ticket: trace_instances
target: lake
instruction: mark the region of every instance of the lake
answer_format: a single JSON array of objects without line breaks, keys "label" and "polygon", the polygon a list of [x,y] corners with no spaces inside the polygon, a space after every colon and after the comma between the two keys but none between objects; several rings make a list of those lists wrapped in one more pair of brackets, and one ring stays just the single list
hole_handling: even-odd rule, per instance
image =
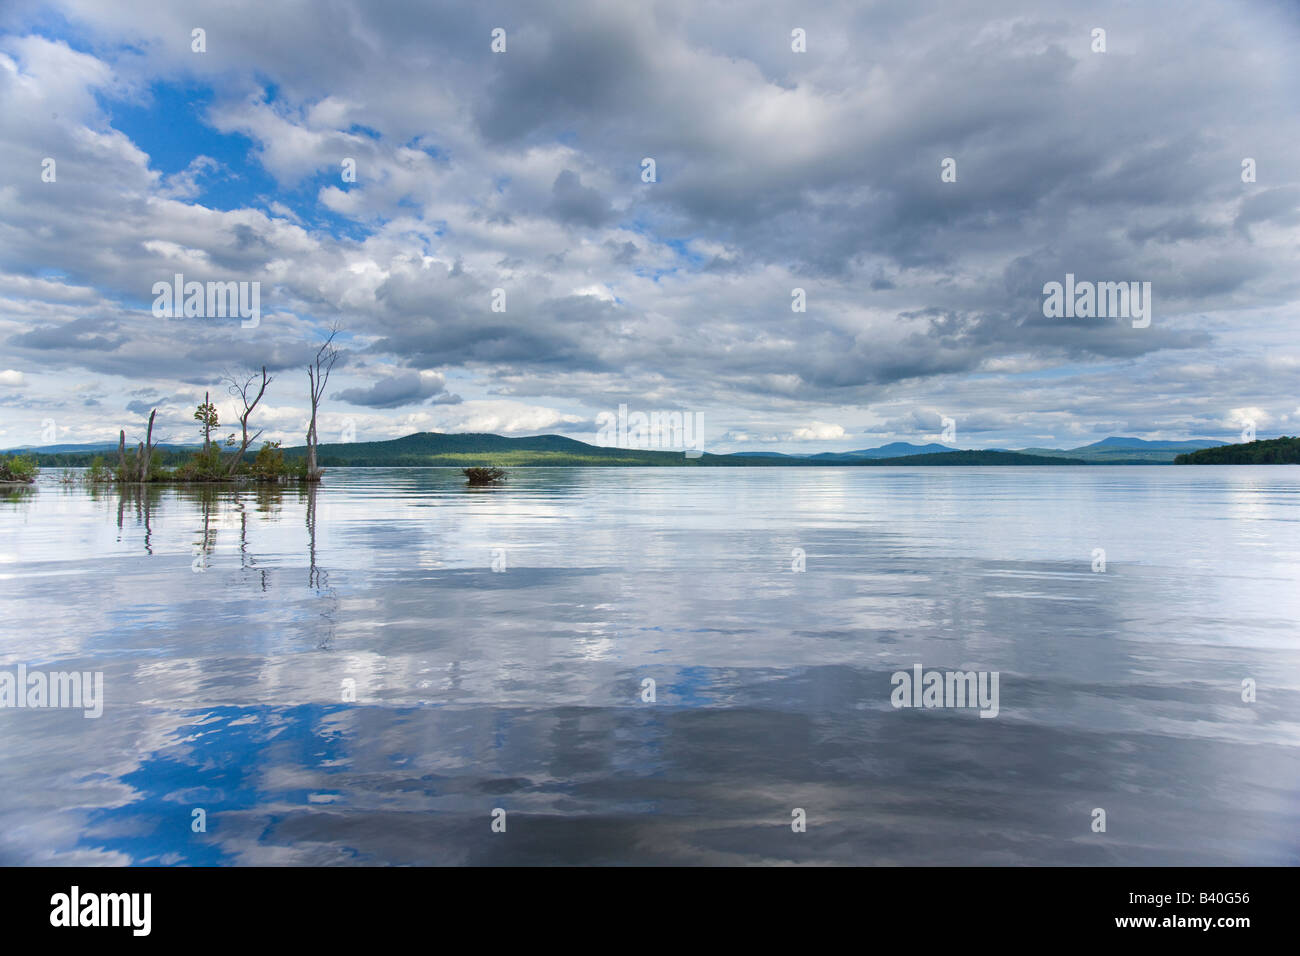
[{"label": "lake", "polygon": [[[1300,467],[1116,467],[1015,468],[519,468],[501,488],[468,490],[454,469],[334,469],[318,490],[89,489],[43,476],[34,493],[0,493],[0,671],[102,673],[102,715],[71,707],[0,708],[0,864],[740,864],[1300,864]],[[997,707],[894,705],[916,670],[996,675]]]}]

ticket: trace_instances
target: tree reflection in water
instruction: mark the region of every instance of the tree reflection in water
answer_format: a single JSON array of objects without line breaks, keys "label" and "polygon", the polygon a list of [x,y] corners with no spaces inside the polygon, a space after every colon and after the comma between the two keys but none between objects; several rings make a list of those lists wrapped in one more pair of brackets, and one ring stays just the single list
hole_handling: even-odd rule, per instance
[{"label": "tree reflection in water", "polygon": [[317,649],[331,650],[336,631],[339,602],[337,592],[329,583],[329,571],[317,565],[316,518],[316,507],[319,490],[318,484],[310,483],[300,494],[306,496],[305,520],[308,537],[308,553],[309,557],[308,586],[321,600],[320,618],[321,622]]}]

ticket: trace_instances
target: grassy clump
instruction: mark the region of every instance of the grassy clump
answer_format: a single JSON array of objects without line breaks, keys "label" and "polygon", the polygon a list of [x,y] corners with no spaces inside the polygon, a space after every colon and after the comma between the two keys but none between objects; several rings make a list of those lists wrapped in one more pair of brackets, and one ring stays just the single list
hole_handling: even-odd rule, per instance
[{"label": "grassy clump", "polygon": [[102,456],[95,456],[92,461],[87,471],[83,477],[86,482],[94,484],[109,483],[115,480],[115,475]]}]

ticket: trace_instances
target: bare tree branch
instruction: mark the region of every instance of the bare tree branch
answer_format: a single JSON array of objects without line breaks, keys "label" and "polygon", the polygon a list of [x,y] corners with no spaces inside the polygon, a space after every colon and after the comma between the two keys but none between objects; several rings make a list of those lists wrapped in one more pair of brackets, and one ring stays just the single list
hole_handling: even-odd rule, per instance
[{"label": "bare tree branch", "polygon": [[260,371],[260,386],[250,402],[250,394],[259,377],[256,372],[248,371],[238,374],[227,373],[222,377],[228,386],[228,393],[242,401],[243,411],[239,418],[242,435],[242,441],[227,470],[227,476],[233,475],[249,444],[262,434],[260,430],[250,439],[248,431],[248,421],[253,411],[260,401],[273,378],[268,375],[264,365]]},{"label": "bare tree branch", "polygon": [[312,362],[307,369],[309,376],[311,400],[311,416],[307,436],[307,456],[306,477],[308,481],[318,481],[322,472],[317,463],[318,434],[317,429],[317,413],[329,377],[342,352],[333,342],[340,330],[337,326],[333,326],[317,351]]}]

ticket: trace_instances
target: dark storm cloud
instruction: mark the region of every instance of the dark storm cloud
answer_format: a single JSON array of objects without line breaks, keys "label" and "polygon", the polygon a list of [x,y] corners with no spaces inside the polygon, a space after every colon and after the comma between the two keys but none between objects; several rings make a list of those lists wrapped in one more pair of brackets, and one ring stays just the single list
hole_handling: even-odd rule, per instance
[{"label": "dark storm cloud", "polygon": [[587,124],[608,112],[623,108],[645,93],[646,83],[653,80],[653,66],[634,20],[620,18],[613,8],[592,4],[572,4],[557,17],[538,9],[525,29],[515,31],[515,38],[506,55],[494,57],[491,64],[496,73],[474,109],[479,129],[489,142],[508,143],[529,137],[540,131],[556,132],[571,123]]},{"label": "dark storm cloud", "polygon": [[372,387],[344,389],[332,397],[356,405],[378,408],[395,408],[424,402],[430,400],[430,404],[456,404],[462,401],[461,397],[445,391],[445,382],[443,376],[411,372],[398,375],[376,382]]},{"label": "dark storm cloud", "polygon": [[1293,227],[1300,223],[1300,187],[1293,186],[1264,190],[1242,202],[1234,224],[1238,230],[1249,231],[1250,226],[1262,223],[1270,223],[1284,227]]},{"label": "dark storm cloud", "polygon": [[[374,342],[371,351],[400,356],[410,366],[479,364],[558,367],[576,371],[608,370],[613,367],[601,355],[620,344],[612,329],[620,317],[609,303],[590,296],[573,296],[530,303],[526,298],[507,299],[507,313],[491,313],[486,292],[478,308],[468,308],[460,300],[448,301],[432,315],[425,312],[404,317],[389,334]],[[430,303],[426,300],[409,303],[426,310]],[[511,321],[510,315],[523,316],[525,322]]]},{"label": "dark storm cloud", "polygon": [[94,352],[112,352],[122,347],[129,339],[125,334],[104,334],[114,331],[114,327],[93,319],[79,319],[60,325],[44,326],[31,331],[13,336],[8,340],[11,346],[45,351]]},{"label": "dark storm cloud", "polygon": [[597,227],[608,221],[612,213],[609,204],[597,190],[582,185],[579,174],[565,168],[556,178],[552,190],[551,212],[561,220],[591,227]]},{"label": "dark storm cloud", "polygon": [[151,401],[133,401],[128,403],[124,406],[126,410],[134,414],[142,416],[147,416],[156,408],[160,405],[168,403],[169,400],[165,398],[159,398]]}]

